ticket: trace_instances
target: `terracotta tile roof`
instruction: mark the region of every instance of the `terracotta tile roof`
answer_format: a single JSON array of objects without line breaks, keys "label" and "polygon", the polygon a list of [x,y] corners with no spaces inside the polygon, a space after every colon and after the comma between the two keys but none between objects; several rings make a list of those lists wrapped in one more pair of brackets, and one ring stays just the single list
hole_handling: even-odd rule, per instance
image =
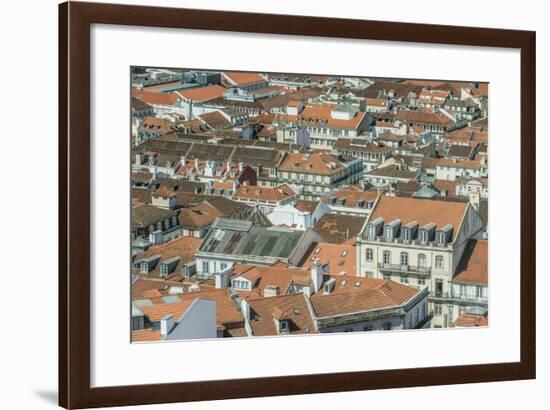
[{"label": "terracotta tile roof", "polygon": [[277,187],[265,187],[244,185],[239,187],[234,194],[234,198],[264,201],[275,202],[283,201],[291,198],[296,197],[297,193],[287,184],[283,184]]},{"label": "terracotta tile roof", "polygon": [[409,171],[401,169],[395,166],[388,166],[377,168],[365,174],[370,177],[376,177],[397,178],[402,179],[413,180],[417,178],[418,173],[414,171]]},{"label": "terracotta tile roof", "polygon": [[365,101],[366,105],[368,106],[387,107],[389,101],[385,99],[373,98],[366,98]]},{"label": "terracotta tile roof", "polygon": [[[176,257],[179,257],[179,259],[170,272],[179,273],[182,265],[193,260],[194,260],[196,252],[203,241],[199,238],[187,236],[184,236],[165,243],[157,245],[153,245],[143,252],[135,256],[134,262],[151,257],[156,255],[160,255],[160,259],[153,269],[147,275],[147,277],[160,277],[160,267],[161,263]],[[139,274],[139,268],[135,268],[134,272]]]},{"label": "terracotta tile roof", "polygon": [[168,295],[171,287],[183,287],[187,281],[185,283],[181,281],[164,280],[152,278],[141,277],[132,283],[132,290],[131,292],[132,300],[148,298],[152,297],[156,297]]},{"label": "terracotta tile roof", "polygon": [[465,249],[460,262],[457,267],[453,282],[468,284],[474,284],[487,286],[488,282],[488,240],[470,240]]},{"label": "terracotta tile roof", "polygon": [[174,321],[178,321],[199,295],[195,294],[194,293],[194,297],[178,303],[172,303],[160,304],[149,306],[144,306],[138,308],[151,322],[158,322],[167,315],[172,315],[174,320]]},{"label": "terracotta tile roof", "polygon": [[181,210],[178,216],[179,223],[185,228],[198,228],[210,226],[218,217],[222,217],[222,213],[206,201],[189,208],[185,208]]},{"label": "terracotta tile roof", "polygon": [[289,334],[299,334],[316,333],[316,323],[312,316],[309,304],[305,295],[301,293],[250,300],[251,316],[253,319],[250,323],[254,336],[271,336],[280,334],[276,326],[275,315],[282,320],[289,320]]},{"label": "terracotta tile roof", "polygon": [[157,92],[143,91],[135,89],[132,89],[131,95],[137,98],[143,102],[147,104],[154,105],[161,105],[172,106],[178,101],[178,96],[174,93],[163,93]]},{"label": "terracotta tile roof", "polygon": [[441,193],[446,192],[447,196],[450,197],[455,197],[456,195],[456,182],[454,181],[436,179],[436,180],[433,181],[433,186]]},{"label": "terracotta tile roof", "polygon": [[445,101],[449,94],[448,91],[438,90],[423,90],[419,95],[419,101],[425,103],[429,103],[438,105],[442,105]]},{"label": "terracotta tile roof", "polygon": [[139,99],[133,96],[131,98],[131,107],[132,113],[140,112],[141,111],[148,110],[152,109],[152,107],[146,103]]},{"label": "terracotta tile roof", "polygon": [[132,188],[131,193],[132,205],[133,207],[137,207],[143,205],[151,204],[152,200],[152,192],[150,189],[140,188]]},{"label": "terracotta tile roof", "polygon": [[218,111],[211,111],[213,112],[206,113],[198,116],[205,124],[214,129],[222,129],[231,127],[232,123]]},{"label": "terracotta tile roof", "polygon": [[453,144],[466,144],[470,145],[475,146],[480,143],[488,144],[488,129],[481,127],[471,126],[449,132],[445,134],[444,139],[447,142]]},{"label": "terracotta tile roof", "polygon": [[230,71],[222,73],[230,80],[230,82],[235,85],[242,86],[266,81],[262,76],[257,73],[243,72],[228,72]]},{"label": "terracotta tile roof", "polygon": [[475,315],[466,313],[462,313],[449,327],[484,327],[489,326],[488,315]]},{"label": "terracotta tile roof", "polygon": [[204,102],[216,99],[222,97],[226,89],[219,85],[211,85],[207,86],[182,90],[175,91],[182,98],[186,100],[190,100],[198,102]]},{"label": "terracotta tile roof", "polygon": [[311,214],[316,210],[319,203],[319,201],[307,200],[298,200],[295,205],[294,207],[298,210],[302,212],[307,212]]},{"label": "terracotta tile roof", "polygon": [[389,149],[383,143],[377,144],[362,140],[353,140],[346,138],[339,138],[335,143],[334,149],[337,150],[355,152],[381,153],[386,153]]},{"label": "terracotta tile roof", "polygon": [[357,236],[359,233],[366,219],[365,217],[333,214],[324,214],[317,223],[314,229],[324,240],[325,242],[339,244],[347,241]]},{"label": "terracotta tile roof", "polygon": [[131,341],[134,342],[143,342],[160,341],[161,339],[160,330],[153,330],[150,328],[148,329],[138,330],[132,331],[131,337]]},{"label": "terracotta tile roof", "polygon": [[328,263],[328,272],[335,275],[342,273],[353,276],[356,276],[356,246],[343,244],[319,243],[313,242],[298,266],[310,269],[316,259],[322,264]]},{"label": "terracotta tile roof", "polygon": [[307,121],[309,119],[321,120],[326,121],[327,126],[336,128],[357,129],[359,125],[364,118],[366,114],[365,112],[357,112],[353,118],[348,120],[342,119],[334,119],[331,112],[338,107],[338,105],[326,103],[328,104],[310,104],[306,105],[300,114],[297,120],[295,116],[288,116],[288,120],[291,122],[296,122],[296,120],[303,124],[319,125],[319,122],[312,123]]},{"label": "terracotta tile roof", "polygon": [[231,293],[229,289],[203,288],[202,286],[200,292],[191,292],[180,294],[179,296],[182,301],[194,300],[195,298],[199,298],[209,300],[216,302],[216,311],[217,325],[220,326],[229,323],[242,322],[243,318],[237,305],[231,297]]},{"label": "terracotta tile roof", "polygon": [[132,210],[131,221],[132,227],[144,228],[156,223],[167,218],[171,218],[175,213],[175,212],[154,206],[150,205],[142,205],[144,206],[137,207]]},{"label": "terracotta tile roof", "polygon": [[[358,207],[362,204],[365,209],[367,209],[367,205],[369,202],[373,202],[378,198],[379,194],[374,191],[364,191],[358,187],[354,186],[350,186],[342,189],[320,199],[325,203],[330,204],[332,199],[336,199],[337,201],[336,205],[340,206],[353,208]],[[337,200],[345,200],[345,204],[340,204]]]},{"label": "terracotta tile roof", "polygon": [[303,154],[299,153],[288,153],[279,168],[282,171],[303,173],[321,175],[330,175],[342,171],[344,167],[341,162],[339,162],[337,158],[331,155],[324,153]]},{"label": "terracotta tile roof", "polygon": [[421,111],[401,110],[396,114],[396,120],[402,121],[408,123],[412,123],[433,124],[447,126],[454,124],[454,121],[448,117],[440,113],[425,112]]},{"label": "terracotta tile roof", "polygon": [[[398,127],[392,123],[391,122],[379,121],[375,121],[375,122],[374,126],[380,128],[384,128],[397,129]],[[396,134],[392,134],[390,135],[394,135]]]},{"label": "terracotta tile roof", "polygon": [[156,117],[149,117],[144,118],[139,128],[140,130],[147,131],[152,131],[162,133],[167,133],[173,129],[173,124],[170,120]]},{"label": "terracotta tile roof", "polygon": [[437,166],[442,167],[458,168],[467,169],[479,169],[481,165],[481,160],[468,160],[456,159],[446,158],[442,158],[437,161]]},{"label": "terracotta tile roof", "polygon": [[402,226],[415,221],[421,226],[431,223],[435,224],[437,229],[442,228],[449,223],[453,228],[453,237],[456,237],[462,219],[467,209],[468,204],[464,202],[455,202],[413,198],[401,197],[381,196],[368,220],[373,221],[380,217],[384,218],[384,224],[400,218]]},{"label": "terracotta tile roof", "polygon": [[344,276],[333,276],[336,280],[335,286],[333,292],[325,295],[322,291],[312,295],[311,300],[316,316],[320,318],[347,315],[364,312],[376,309],[391,308],[405,304],[417,295],[420,290],[395,282],[378,279],[360,278]]},{"label": "terracotta tile roof", "polygon": [[278,287],[281,295],[284,295],[292,284],[307,286],[311,283],[310,272],[308,269],[289,267],[287,265],[277,266],[257,266],[242,264],[236,264],[233,270],[235,277],[243,276],[252,282],[255,292],[245,295],[247,299],[253,297],[263,296],[264,289],[268,286]]}]

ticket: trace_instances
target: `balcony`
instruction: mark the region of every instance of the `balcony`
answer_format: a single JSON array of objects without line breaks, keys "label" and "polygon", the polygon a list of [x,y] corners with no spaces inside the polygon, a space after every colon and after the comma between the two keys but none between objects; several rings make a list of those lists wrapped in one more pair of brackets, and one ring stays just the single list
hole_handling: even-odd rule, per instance
[{"label": "balcony", "polygon": [[432,272],[430,267],[426,267],[407,265],[394,264],[378,263],[378,269],[384,271],[399,273],[407,274],[422,275],[428,275]]}]

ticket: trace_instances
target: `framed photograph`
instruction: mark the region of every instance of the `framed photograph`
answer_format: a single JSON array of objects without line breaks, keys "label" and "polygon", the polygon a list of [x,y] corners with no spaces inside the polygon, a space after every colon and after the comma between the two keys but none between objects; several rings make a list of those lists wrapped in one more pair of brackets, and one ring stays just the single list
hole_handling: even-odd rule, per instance
[{"label": "framed photograph", "polygon": [[59,325],[59,404],[68,409],[528,379],[535,378],[535,32],[312,17],[71,2],[59,6]]}]

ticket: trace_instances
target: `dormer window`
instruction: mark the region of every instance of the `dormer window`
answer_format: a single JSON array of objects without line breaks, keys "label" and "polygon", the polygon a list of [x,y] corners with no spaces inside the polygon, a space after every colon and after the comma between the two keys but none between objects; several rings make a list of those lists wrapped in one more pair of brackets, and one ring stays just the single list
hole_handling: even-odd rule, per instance
[{"label": "dormer window", "polygon": [[366,202],[364,200],[360,200],[359,202],[358,200],[357,206],[360,208],[365,208],[365,206]]},{"label": "dormer window", "polygon": [[438,232],[437,235],[437,242],[438,246],[446,246],[446,236],[445,232]]},{"label": "dormer window", "polygon": [[368,226],[368,239],[371,240],[375,240],[376,238],[376,226],[371,224],[371,225]]},{"label": "dormer window", "polygon": [[402,239],[403,243],[410,243],[411,237],[411,230],[408,228],[403,228],[402,231]]},{"label": "dormer window", "polygon": [[331,205],[332,203],[333,205],[337,203],[336,202],[337,199],[333,197],[332,198],[331,197],[329,201]]},{"label": "dormer window", "polygon": [[387,225],[387,226],[384,227],[384,237],[387,243],[388,242],[392,242],[394,237],[394,230],[392,226]]},{"label": "dormer window", "polygon": [[281,333],[288,333],[289,331],[289,324],[287,320],[282,320],[279,322],[280,332]]}]

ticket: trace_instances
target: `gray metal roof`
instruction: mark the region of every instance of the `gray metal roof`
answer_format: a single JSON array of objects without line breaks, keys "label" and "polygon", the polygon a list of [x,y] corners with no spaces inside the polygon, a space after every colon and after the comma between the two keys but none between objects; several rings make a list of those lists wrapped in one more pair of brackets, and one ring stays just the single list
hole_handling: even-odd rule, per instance
[{"label": "gray metal roof", "polygon": [[[254,256],[278,258],[289,258],[305,232],[282,228],[259,226],[254,225],[250,222],[222,219],[218,219],[205,238],[198,252],[250,256]],[[246,229],[247,225],[251,227]]]}]

